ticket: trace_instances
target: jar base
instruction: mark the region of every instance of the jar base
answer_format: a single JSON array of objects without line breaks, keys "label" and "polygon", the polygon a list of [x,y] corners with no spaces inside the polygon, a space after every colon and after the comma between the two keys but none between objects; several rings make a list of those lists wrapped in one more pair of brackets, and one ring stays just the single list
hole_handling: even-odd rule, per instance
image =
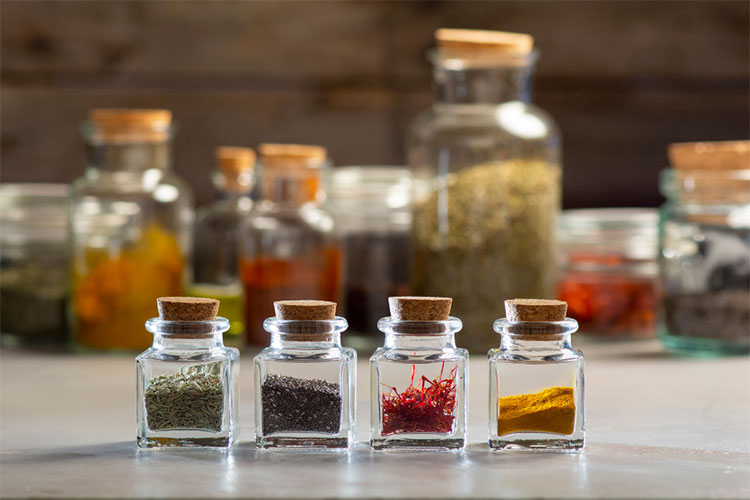
[{"label": "jar base", "polygon": [[489,445],[491,449],[501,451],[530,451],[537,452],[541,451],[558,452],[574,452],[581,451],[584,446],[584,439],[541,439],[517,440],[489,439]]},{"label": "jar base", "polygon": [[395,450],[399,449],[410,450],[436,450],[455,451],[463,449],[467,441],[463,438],[429,439],[420,439],[400,437],[387,437],[389,438],[370,439],[370,446],[375,450]]},{"label": "jar base", "polygon": [[667,333],[662,332],[660,339],[667,350],[674,353],[699,357],[711,357],[727,355],[741,355],[750,354],[750,343],[745,342],[743,343],[730,343],[722,340],[672,335]]},{"label": "jar base", "polygon": [[200,438],[174,438],[142,437],[138,436],[137,443],[138,447],[144,449],[164,448],[187,447],[200,447],[229,448],[234,444],[234,440],[230,437]]},{"label": "jar base", "polygon": [[324,437],[256,437],[256,446],[263,449],[276,448],[307,448],[330,449],[348,449],[352,441],[345,437],[322,438]]}]

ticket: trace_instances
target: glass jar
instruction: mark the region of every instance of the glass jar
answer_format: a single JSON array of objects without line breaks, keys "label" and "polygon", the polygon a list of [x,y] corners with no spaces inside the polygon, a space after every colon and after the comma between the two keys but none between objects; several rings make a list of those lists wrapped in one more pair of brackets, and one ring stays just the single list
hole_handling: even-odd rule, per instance
[{"label": "glass jar", "polygon": [[[178,320],[165,319],[163,315],[146,321],[146,329],[153,334],[153,346],[136,358],[137,381],[137,443],[140,448],[183,447],[229,447],[235,443],[238,435],[239,379],[239,350],[223,346],[222,335],[231,327],[227,318],[217,317],[211,317],[195,320],[188,316]],[[194,305],[197,301],[214,302],[218,312],[218,301],[188,298],[188,305]]]},{"label": "glass jar", "polygon": [[[272,342],[255,357],[255,411],[256,443],[259,448],[293,447],[314,448],[348,448],[354,441],[356,406],[356,351],[341,346],[341,333],[347,329],[347,320],[335,315],[335,304],[322,301],[278,301],[277,316],[266,319],[262,325],[270,334]],[[286,319],[279,311],[279,304],[306,303],[310,305],[333,304],[330,319]]]},{"label": "glass jar", "polygon": [[213,181],[217,194],[217,200],[197,211],[193,234],[193,256],[192,280],[186,291],[189,296],[218,298],[221,302],[221,314],[230,321],[230,328],[224,336],[225,344],[240,348],[243,343],[243,319],[242,288],[238,271],[238,260],[239,232],[242,220],[250,213],[252,202],[249,196],[253,186],[252,175],[255,162],[255,153],[251,148],[221,147],[216,150],[218,167],[213,176]]},{"label": "glass jar", "polygon": [[471,351],[487,351],[494,343],[489,326],[495,318],[498,299],[518,297],[553,297],[555,292],[555,240],[556,218],[560,208],[561,172],[559,131],[549,116],[531,103],[531,74],[538,53],[531,51],[532,40],[530,36],[471,30],[437,30],[436,36],[439,47],[433,57],[436,103],[413,121],[408,140],[408,159],[415,175],[413,293],[428,295],[449,295],[454,297],[454,312],[464,319],[469,335],[464,341]]},{"label": "glass jar", "polygon": [[70,262],[69,256],[67,226],[68,222],[68,186],[60,184],[1,184],[0,189],[0,312],[2,332],[2,346],[7,347],[25,346],[49,348],[60,348],[67,342],[66,313],[66,303]]},{"label": "glass jar", "polygon": [[262,200],[255,204],[250,214],[244,219],[240,234],[241,252],[240,274],[243,284],[245,303],[245,326],[247,343],[262,346],[269,344],[270,336],[263,328],[263,321],[275,301],[287,299],[315,299],[337,301],[340,291],[342,260],[333,218],[321,205],[320,178],[322,168],[327,164],[325,148],[315,146],[273,144],[263,144],[259,147],[262,182]]},{"label": "glass jar", "polygon": [[681,353],[704,354],[746,354],[750,352],[750,168],[743,169],[664,170],[661,175],[661,192],[667,199],[661,210],[660,237],[660,272],[664,297],[663,327],[660,331],[660,338],[668,349]]},{"label": "glass jar", "polygon": [[171,113],[165,110],[94,109],[83,129],[87,147],[88,166],[84,175],[71,185],[72,296],[72,327],[75,343],[80,348],[106,350],[142,350],[152,342],[147,333],[143,331],[142,322],[150,316],[156,297],[181,295],[192,222],[192,198],[188,187],[171,172]]},{"label": "glass jar", "polygon": [[581,352],[571,348],[570,336],[578,329],[577,321],[569,317],[558,321],[517,321],[511,317],[495,320],[494,330],[502,335],[500,348],[489,350],[490,396],[489,443],[491,449],[506,450],[552,450],[573,451],[582,449],[584,445],[584,360]]},{"label": "glass jar", "polygon": [[388,315],[387,297],[408,295],[410,290],[411,244],[411,223],[410,200],[411,190],[410,171],[404,168],[368,166],[364,167],[340,167],[331,169],[326,181],[327,206],[335,218],[345,257],[345,263],[342,298],[344,314],[349,320],[350,333],[345,338],[355,347],[374,350],[381,336],[377,328],[377,320]]},{"label": "glass jar", "polygon": [[382,318],[378,323],[378,328],[385,333],[385,343],[370,357],[371,391],[370,444],[375,450],[400,449],[420,449],[459,450],[465,447],[467,435],[467,420],[466,409],[468,378],[468,350],[456,347],[455,335],[463,327],[460,319],[452,317],[442,320],[401,320],[391,306],[391,316]]},{"label": "glass jar", "polygon": [[577,319],[582,333],[591,337],[613,339],[631,338],[636,339],[655,337],[656,331],[656,318],[659,301],[657,253],[658,237],[658,210],[643,208],[613,208],[609,209],[584,209],[564,211],[560,219],[558,235],[560,258],[560,272],[558,284],[558,299],[567,302],[569,314]]}]

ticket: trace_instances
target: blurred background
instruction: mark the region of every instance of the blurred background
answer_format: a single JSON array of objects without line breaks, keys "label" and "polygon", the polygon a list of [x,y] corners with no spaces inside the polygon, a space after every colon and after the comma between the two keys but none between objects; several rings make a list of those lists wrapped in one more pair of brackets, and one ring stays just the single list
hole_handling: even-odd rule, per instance
[{"label": "blurred background", "polygon": [[209,180],[215,146],[225,144],[253,146],[262,141],[325,144],[336,164],[404,164],[404,135],[409,121],[432,102],[431,75],[425,52],[434,45],[432,34],[437,27],[501,29],[532,34],[541,53],[534,85],[534,102],[555,117],[563,133],[564,208],[612,206],[657,206],[662,200],[658,192],[657,172],[667,164],[665,145],[677,141],[739,139],[750,136],[748,3],[743,1],[639,2],[164,2],[70,2],[4,1],[2,5],[2,91],[0,97],[2,182],[69,182],[84,172],[84,150],[78,127],[91,107],[154,107],[171,109],[179,126],[174,148],[175,170],[194,187],[199,204],[211,199],[213,189]]}]

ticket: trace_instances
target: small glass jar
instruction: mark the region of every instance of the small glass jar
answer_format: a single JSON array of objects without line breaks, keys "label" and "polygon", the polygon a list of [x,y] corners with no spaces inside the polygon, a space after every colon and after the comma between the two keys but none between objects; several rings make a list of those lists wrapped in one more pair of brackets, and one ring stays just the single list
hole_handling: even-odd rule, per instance
[{"label": "small glass jar", "polygon": [[[222,336],[229,328],[229,321],[221,316],[203,320],[167,320],[161,315],[157,318],[148,319],[146,329],[154,335],[153,346],[136,358],[137,381],[137,443],[140,448],[185,447],[229,447],[235,443],[238,435],[239,381],[239,350],[224,346]],[[210,299],[192,299],[192,301],[207,301]]]},{"label": "small glass jar", "polygon": [[0,312],[3,347],[14,347],[18,346],[59,349],[67,343],[66,306],[70,260],[68,233],[68,186],[60,184],[1,184],[0,189],[0,276]]},{"label": "small glass jar", "polygon": [[326,179],[326,205],[333,215],[340,235],[345,262],[342,298],[344,314],[349,320],[350,330],[345,339],[354,347],[374,350],[379,343],[380,334],[377,328],[377,321],[388,313],[387,297],[408,295],[410,290],[411,252],[411,214],[410,210],[411,180],[410,169],[396,167],[355,166],[331,168]]},{"label": "small glass jar", "polygon": [[658,210],[644,208],[613,208],[609,209],[584,209],[564,211],[558,225],[560,269],[558,284],[558,299],[568,302],[568,313],[577,319],[582,333],[590,337],[605,339],[636,339],[653,338],[656,333],[656,318],[659,301],[657,256],[658,234]]},{"label": "small glass jar", "polygon": [[504,318],[495,321],[494,330],[502,335],[500,347],[489,351],[490,397],[489,448],[501,450],[548,450],[575,451],[584,447],[584,360],[581,352],[571,348],[570,336],[579,328],[576,320],[569,318],[559,321],[514,321]]},{"label": "small glass jar", "polygon": [[409,449],[461,450],[465,447],[467,435],[467,418],[466,409],[468,378],[468,350],[456,347],[455,335],[463,327],[460,319],[451,316],[446,320],[397,320],[392,309],[392,316],[382,318],[378,323],[378,328],[385,333],[385,342],[370,358],[371,392],[370,446],[375,450]]},{"label": "small glass jar", "polygon": [[[260,448],[314,448],[347,449],[354,443],[356,407],[356,351],[341,345],[341,333],[347,329],[347,321],[343,317],[331,315],[331,319],[282,319],[274,316],[265,320],[263,326],[271,334],[271,343],[254,358],[255,376],[255,415],[256,445]],[[323,301],[280,301],[276,303],[317,302]]]}]

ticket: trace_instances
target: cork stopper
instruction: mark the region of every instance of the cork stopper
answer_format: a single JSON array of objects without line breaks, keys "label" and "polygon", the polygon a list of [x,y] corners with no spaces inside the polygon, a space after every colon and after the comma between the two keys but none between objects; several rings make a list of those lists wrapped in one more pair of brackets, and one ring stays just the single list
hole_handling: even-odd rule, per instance
[{"label": "cork stopper", "polygon": [[89,120],[97,127],[97,131],[104,140],[129,142],[142,141],[161,141],[168,138],[169,130],[172,120],[172,112],[165,109],[136,109],[114,108],[96,108],[89,111]]},{"label": "cork stopper", "polygon": [[259,146],[259,152],[261,160],[264,166],[273,168],[282,167],[318,167],[325,162],[327,155],[327,150],[323,146],[292,144],[276,144],[266,143]]},{"label": "cork stopper", "polygon": [[506,320],[513,322],[551,322],[564,321],[566,316],[567,308],[567,303],[563,301],[539,299],[513,299],[505,301]]},{"label": "cork stopper", "polygon": [[189,297],[161,297],[157,299],[157,306],[159,314],[159,319],[167,321],[212,321],[216,319],[220,304],[219,300],[207,298]]},{"label": "cork stopper", "polygon": [[226,174],[234,176],[244,173],[252,171],[256,161],[256,153],[252,148],[238,147],[222,146],[217,148],[215,152],[216,156],[217,164],[220,170]]},{"label": "cork stopper", "polygon": [[333,302],[318,300],[284,300],[274,302],[274,308],[277,319],[284,320],[299,320],[304,321],[333,320],[335,317],[337,304]]},{"label": "cork stopper", "polygon": [[668,148],[668,156],[671,164],[675,169],[686,170],[720,169],[726,170],[741,169],[750,169],[750,140],[740,141],[694,142],[670,144]]},{"label": "cork stopper", "polygon": [[434,35],[442,57],[463,57],[481,55],[505,55],[524,56],[529,54],[533,48],[534,40],[532,36],[527,34],[485,30],[463,29],[450,29],[442,28],[435,31]]},{"label": "cork stopper", "polygon": [[452,302],[452,298],[444,297],[425,297],[402,296],[398,297],[388,297],[391,318],[395,320],[410,321],[445,321],[449,319]]}]

